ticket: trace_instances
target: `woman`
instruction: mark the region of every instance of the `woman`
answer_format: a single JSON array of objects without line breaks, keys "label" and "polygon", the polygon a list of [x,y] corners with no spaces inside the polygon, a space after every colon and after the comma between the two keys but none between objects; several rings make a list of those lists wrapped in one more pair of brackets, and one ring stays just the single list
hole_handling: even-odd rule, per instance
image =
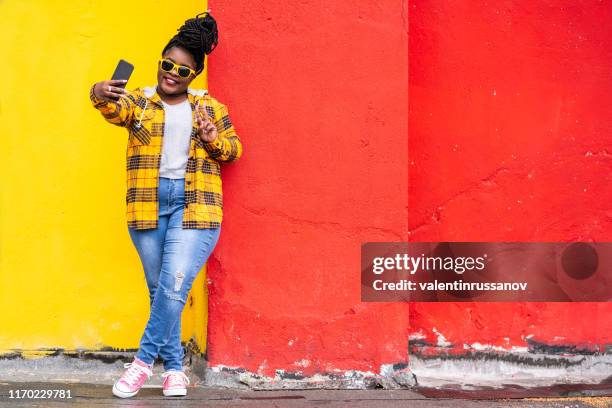
[{"label": "woman", "polygon": [[192,90],[188,85],[204,69],[204,59],[217,45],[218,32],[215,20],[209,13],[187,20],[165,47],[158,65],[156,86],[126,91],[123,87],[127,81],[109,80],[96,83],[89,89],[92,103],[110,123],[127,128],[129,134],[127,149],[127,221],[129,234],[143,265],[150,298],[150,317],[140,341],[139,349],[133,361],[125,364],[126,370],[113,387],[114,395],[125,398],[134,396],[151,375],[154,361],[159,355],[164,362],[163,391],[164,396],[184,396],[189,381],[183,371],[182,362],[184,351],[181,345],[181,314],[193,281],[213,250],[219,238],[223,211],[220,164],[236,161],[242,154],[242,144],[234,129],[225,106],[202,90]]}]

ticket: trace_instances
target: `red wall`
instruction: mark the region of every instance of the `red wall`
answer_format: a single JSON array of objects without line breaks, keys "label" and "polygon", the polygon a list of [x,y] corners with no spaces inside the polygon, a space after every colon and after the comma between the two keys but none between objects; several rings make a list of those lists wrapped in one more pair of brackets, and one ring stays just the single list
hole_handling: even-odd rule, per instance
[{"label": "red wall", "polygon": [[[612,120],[612,89],[611,4],[595,1],[497,2],[447,1],[443,2],[410,1],[410,12],[409,217],[410,241],[506,241],[563,242],[577,240],[606,242],[612,239]],[[410,305],[411,332],[426,335],[426,341],[436,343],[434,327],[452,344],[460,347],[465,343],[526,347],[526,336],[533,335],[530,340],[556,346],[573,345],[590,349],[612,342],[612,303],[526,303],[498,304],[442,303]],[[612,267],[604,263],[599,268]]]},{"label": "red wall", "polygon": [[408,307],[404,304],[366,304],[360,302],[360,243],[367,241],[406,241],[408,236],[407,113],[407,2],[336,1],[318,2],[254,1],[209,2],[220,27],[220,43],[210,58],[209,78],[211,94],[226,104],[244,145],[244,157],[223,169],[225,217],[220,241],[209,264],[209,317],[208,364],[236,366],[271,376],[276,368],[302,372],[306,375],[338,369],[379,370],[380,364],[407,362]]},{"label": "red wall", "polygon": [[209,73],[211,93],[227,105],[244,144],[244,158],[224,168],[225,218],[220,243],[209,263],[210,290],[208,356],[210,365],[236,366],[271,376],[276,368],[310,374],[338,369],[379,370],[381,364],[406,362],[408,334],[417,334],[433,344],[439,339],[433,328],[453,345],[480,344],[527,347],[526,336],[549,345],[577,345],[588,348],[612,342],[612,306],[608,303],[561,304],[361,303],[359,287],[359,245],[366,241],[534,241],[609,240],[611,221],[609,122],[612,50],[609,46],[611,7],[601,2],[580,2],[362,1],[294,2],[290,1],[210,2],[220,27],[220,44],[211,57]]}]

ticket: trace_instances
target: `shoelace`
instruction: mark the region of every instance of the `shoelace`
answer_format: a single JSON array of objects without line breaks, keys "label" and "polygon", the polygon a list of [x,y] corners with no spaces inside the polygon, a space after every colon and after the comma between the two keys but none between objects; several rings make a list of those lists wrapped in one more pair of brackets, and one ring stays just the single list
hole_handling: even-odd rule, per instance
[{"label": "shoelace", "polygon": [[168,384],[170,387],[175,386],[181,386],[186,385],[182,382],[184,381],[187,385],[191,383],[190,382],[189,378],[181,371],[170,371],[162,373],[162,377],[164,378],[169,377],[168,380]]},{"label": "shoelace", "polygon": [[136,382],[141,375],[141,373],[145,373],[150,378],[153,372],[147,368],[135,363],[124,363],[124,367],[129,369],[122,375],[122,379],[131,386],[134,386]]}]

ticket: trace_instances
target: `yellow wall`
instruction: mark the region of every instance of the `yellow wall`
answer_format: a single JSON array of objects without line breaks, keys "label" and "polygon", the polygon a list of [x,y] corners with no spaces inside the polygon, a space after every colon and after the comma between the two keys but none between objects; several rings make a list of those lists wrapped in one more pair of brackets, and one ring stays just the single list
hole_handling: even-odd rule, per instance
[{"label": "yellow wall", "polygon": [[[0,353],[16,349],[25,353],[51,348],[96,350],[103,347],[136,348],[149,315],[148,294],[141,264],[129,237],[125,219],[125,154],[127,131],[106,123],[89,102],[88,91],[93,83],[110,77],[118,60],[124,58],[136,66],[127,88],[156,84],[156,63],[164,46],[185,20],[206,9],[205,1],[188,0],[178,1],[112,0],[98,1],[0,0],[0,53],[3,57],[0,98],[0,134],[2,183],[0,192]],[[188,340],[195,332],[202,351],[205,344],[206,305],[204,270],[195,282],[191,293],[195,298],[192,306],[187,305],[183,317],[183,337]],[[192,87],[206,88],[203,74],[193,82]]]}]

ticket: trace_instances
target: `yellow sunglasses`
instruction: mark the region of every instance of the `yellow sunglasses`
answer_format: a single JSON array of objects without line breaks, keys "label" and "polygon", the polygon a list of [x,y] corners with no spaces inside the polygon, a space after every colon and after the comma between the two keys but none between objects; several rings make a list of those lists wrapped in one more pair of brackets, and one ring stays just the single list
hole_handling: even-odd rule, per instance
[{"label": "yellow sunglasses", "polygon": [[175,70],[180,77],[185,78],[189,77],[191,74],[196,75],[195,71],[189,67],[183,65],[179,65],[168,59],[159,59],[159,66],[162,71],[170,73]]}]

